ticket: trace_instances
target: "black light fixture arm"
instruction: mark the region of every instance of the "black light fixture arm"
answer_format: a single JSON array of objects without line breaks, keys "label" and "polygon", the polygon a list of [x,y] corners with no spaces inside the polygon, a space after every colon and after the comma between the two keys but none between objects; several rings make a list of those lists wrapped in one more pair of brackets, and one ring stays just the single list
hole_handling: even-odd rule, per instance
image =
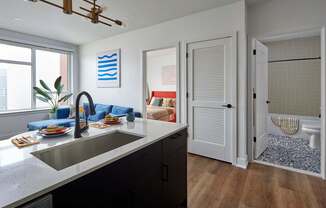
[{"label": "black light fixture arm", "polygon": [[87,0],[82,0],[85,2],[90,4],[94,6],[94,7],[101,8],[99,5],[98,6],[94,0],[94,2]]}]

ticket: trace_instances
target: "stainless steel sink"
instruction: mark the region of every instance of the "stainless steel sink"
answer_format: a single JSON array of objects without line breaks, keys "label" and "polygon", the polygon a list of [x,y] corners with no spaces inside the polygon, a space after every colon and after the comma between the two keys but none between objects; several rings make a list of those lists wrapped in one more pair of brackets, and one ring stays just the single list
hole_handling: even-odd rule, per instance
[{"label": "stainless steel sink", "polygon": [[47,164],[57,170],[61,170],[68,167],[109,151],[130,143],[142,138],[142,136],[138,136],[130,134],[119,132],[115,132],[110,134],[98,137],[91,139],[87,139],[83,140],[82,138],[78,141],[63,145],[52,148],[35,152],[31,153],[33,155]]}]

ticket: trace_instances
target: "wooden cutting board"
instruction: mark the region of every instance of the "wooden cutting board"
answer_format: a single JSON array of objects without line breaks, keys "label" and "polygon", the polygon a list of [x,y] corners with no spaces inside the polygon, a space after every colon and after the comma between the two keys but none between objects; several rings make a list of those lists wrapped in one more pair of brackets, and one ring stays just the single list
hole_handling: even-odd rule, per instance
[{"label": "wooden cutting board", "polygon": [[90,124],[91,127],[100,129],[104,129],[110,127],[110,125],[102,123],[94,123]]},{"label": "wooden cutting board", "polygon": [[16,147],[20,148],[30,146],[36,144],[40,143],[39,142],[38,140],[30,136],[25,136],[27,137],[22,136],[20,137],[18,137],[11,140],[11,141]]}]

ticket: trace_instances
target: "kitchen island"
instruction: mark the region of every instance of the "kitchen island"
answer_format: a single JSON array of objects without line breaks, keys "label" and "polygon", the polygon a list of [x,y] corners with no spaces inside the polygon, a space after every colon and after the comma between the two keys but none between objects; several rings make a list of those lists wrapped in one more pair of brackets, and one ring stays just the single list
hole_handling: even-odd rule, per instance
[{"label": "kitchen island", "polygon": [[[130,207],[187,207],[187,199],[186,165],[187,143],[187,136],[186,125],[155,121],[138,119],[133,123],[128,123],[124,120],[122,125],[112,126],[106,129],[91,128],[83,134],[82,138],[76,139],[70,134],[62,137],[41,139],[39,144],[19,149],[12,144],[10,139],[0,142],[0,207]],[[26,136],[37,132],[25,132]],[[95,143],[100,147],[106,148],[95,149]],[[115,145],[110,145],[112,140]],[[123,143],[118,141],[128,141]]]}]

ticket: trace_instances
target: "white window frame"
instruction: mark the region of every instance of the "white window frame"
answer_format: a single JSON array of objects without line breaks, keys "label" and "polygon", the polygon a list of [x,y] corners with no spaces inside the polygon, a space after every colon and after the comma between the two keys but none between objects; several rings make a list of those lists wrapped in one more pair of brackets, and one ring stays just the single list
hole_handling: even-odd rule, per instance
[{"label": "white window frame", "polygon": [[6,44],[6,45],[19,47],[31,49],[31,62],[17,61],[1,59],[0,57],[0,63],[14,64],[21,65],[26,65],[31,66],[31,108],[18,109],[12,110],[0,111],[0,114],[12,113],[28,111],[35,111],[48,109],[50,108],[37,108],[36,105],[36,97],[33,88],[37,84],[38,80],[36,80],[36,50],[41,50],[50,52],[54,52],[64,54],[68,56],[67,66],[68,64],[68,71],[67,75],[68,77],[68,82],[67,91],[63,91],[63,93],[72,93],[73,91],[72,81],[73,75],[73,58],[74,54],[72,51],[68,51],[60,49],[51,48],[45,47],[29,44],[22,43],[11,41],[4,40],[0,40],[0,44]]}]

